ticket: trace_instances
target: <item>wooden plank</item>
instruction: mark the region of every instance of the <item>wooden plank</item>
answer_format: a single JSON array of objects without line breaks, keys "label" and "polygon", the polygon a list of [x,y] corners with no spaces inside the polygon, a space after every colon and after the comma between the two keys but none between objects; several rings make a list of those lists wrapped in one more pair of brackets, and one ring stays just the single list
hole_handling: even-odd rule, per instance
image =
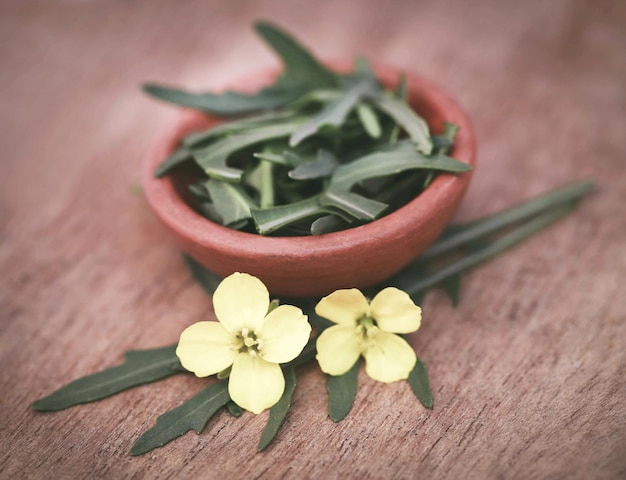
[{"label": "wooden plank", "polygon": [[[128,2],[27,2],[7,0],[0,7],[0,117],[2,172],[0,179],[1,362],[0,469],[2,478],[618,478],[626,475],[626,303],[622,285],[626,270],[626,181],[623,149],[626,71],[626,3],[613,1],[447,2],[307,2]],[[203,388],[204,381],[182,375],[99,402],[52,414],[32,413],[28,404],[75,378],[121,362],[124,350],[173,344],[185,325],[212,317],[210,301],[190,279],[171,240],[156,221],[138,190],[141,162],[157,134],[174,121],[177,110],[143,97],[137,86],[147,79],[195,88],[224,85],[228,78],[275,61],[249,29],[253,18],[274,18],[327,58],[350,57],[357,53],[420,72],[454,93],[474,119],[479,141],[479,167],[458,218],[467,219],[492,212],[575,179],[595,177],[601,189],[568,219],[466,277],[460,306],[454,309],[439,291],[425,299],[423,327],[409,339],[429,369],[435,402],[434,411],[423,410],[406,384],[376,385],[361,372],[354,409],[341,424],[327,419],[325,381],[314,365],[300,369],[293,409],[274,444],[263,454],[255,454],[267,414],[236,419],[220,413],[200,436],[191,433],[140,458],[126,455],[135,440],[162,414]]]}]

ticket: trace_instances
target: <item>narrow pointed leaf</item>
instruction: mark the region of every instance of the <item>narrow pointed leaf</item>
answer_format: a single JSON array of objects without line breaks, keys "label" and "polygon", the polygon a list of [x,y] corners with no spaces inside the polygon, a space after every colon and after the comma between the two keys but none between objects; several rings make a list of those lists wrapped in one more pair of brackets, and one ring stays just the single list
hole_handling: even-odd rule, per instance
[{"label": "narrow pointed leaf", "polygon": [[317,88],[337,87],[338,80],[335,74],[320,64],[313,56],[313,55],[288,34],[277,27],[267,22],[259,22],[254,25],[257,32],[271,47],[279,56],[283,61],[285,69],[281,83],[311,86]]},{"label": "narrow pointed leaf", "polygon": [[205,427],[211,417],[230,400],[227,388],[227,382],[218,382],[205,388],[180,406],[158,417],[156,425],[141,436],[130,450],[130,455],[137,456],[148,452],[156,448],[160,447],[193,429],[199,434]]},{"label": "narrow pointed leaf", "polygon": [[258,446],[258,452],[262,451],[270,445],[277,434],[285,419],[291,406],[292,397],[296,386],[296,380],[295,369],[293,366],[284,369],[285,381],[285,389],[280,399],[270,410],[268,420],[260,439]]},{"label": "narrow pointed leaf", "polygon": [[408,134],[417,147],[419,151],[426,155],[430,154],[432,150],[432,144],[428,124],[418,115],[412,109],[409,105],[392,94],[386,93],[372,100],[374,104],[381,110],[393,118]]},{"label": "narrow pointed leaf", "polygon": [[265,114],[259,114],[252,117],[247,117],[242,119],[232,120],[215,125],[204,131],[193,133],[184,138],[182,143],[188,150],[195,150],[205,148],[219,138],[224,136],[247,131],[253,129],[278,123],[284,121],[288,121],[294,117],[294,112],[290,110],[275,111]]},{"label": "narrow pointed leaf", "polygon": [[460,299],[461,292],[462,274],[458,273],[450,277],[444,282],[445,291],[450,298],[454,307],[458,306]]},{"label": "narrow pointed leaf", "polygon": [[489,260],[495,256],[513,247],[567,215],[573,209],[573,205],[562,205],[553,208],[524,223],[506,234],[490,242],[484,247],[472,252],[453,262],[431,273],[421,277],[411,278],[411,265],[391,279],[389,283],[405,291],[413,298],[413,294],[419,294],[457,274],[465,271]]},{"label": "narrow pointed leaf", "polygon": [[509,227],[519,222],[530,218],[549,209],[574,202],[593,191],[596,187],[592,181],[585,180],[570,184],[545,194],[536,197],[497,213],[471,222],[467,224],[454,226],[454,230],[444,236],[429,248],[420,258],[425,259],[432,258],[467,244],[479,238]]},{"label": "narrow pointed leaf", "polygon": [[371,138],[377,139],[381,137],[382,133],[382,128],[378,119],[378,118],[372,108],[365,103],[358,104],[357,111],[358,117],[366,132]]},{"label": "narrow pointed leaf", "polygon": [[256,207],[255,203],[245,192],[240,185],[226,182],[215,179],[210,179],[204,184],[211,197],[212,202],[217,212],[222,219],[222,224],[228,226],[247,219],[251,218],[250,209]]},{"label": "narrow pointed leaf", "polygon": [[302,124],[302,120],[292,119],[290,122],[278,123],[257,128],[253,130],[237,133],[223,138],[200,150],[195,150],[192,152],[195,159],[198,164],[205,172],[209,176],[222,180],[234,182],[239,182],[243,174],[242,170],[232,168],[227,165],[227,159],[236,152],[246,147],[265,141],[288,136],[297,128]]},{"label": "narrow pointed leaf", "polygon": [[153,174],[155,178],[160,178],[168,174],[172,170],[180,165],[184,164],[185,162],[193,160],[191,153],[185,149],[179,149],[174,152],[161,163],[155,170]]},{"label": "narrow pointed leaf", "polygon": [[413,392],[425,408],[433,409],[433,400],[426,366],[422,363],[420,359],[418,358],[415,366],[409,375],[408,380],[410,386]]},{"label": "narrow pointed leaf", "polygon": [[226,405],[228,412],[233,416],[237,418],[239,417],[243,414],[243,410],[241,407],[231,400]]},{"label": "narrow pointed leaf", "polygon": [[345,191],[329,190],[322,196],[321,202],[322,206],[333,207],[343,211],[358,220],[368,222],[376,219],[388,208],[387,204],[370,199],[358,194]]},{"label": "narrow pointed leaf", "polygon": [[289,177],[296,180],[307,180],[326,177],[331,175],[338,166],[337,160],[333,154],[325,150],[320,150],[316,158],[310,161],[302,163],[288,173]]},{"label": "narrow pointed leaf", "polygon": [[261,90],[256,94],[251,95],[228,91],[220,94],[206,93],[191,93],[180,89],[154,84],[147,84],[143,86],[145,92],[154,97],[164,101],[178,105],[203,111],[218,116],[225,117],[278,108],[289,104],[304,94],[306,90],[297,87],[291,88],[285,88],[277,86],[269,87]]},{"label": "narrow pointed leaf", "polygon": [[353,367],[349,371],[342,375],[337,376],[327,375],[327,384],[329,415],[332,421],[338,422],[344,419],[352,408],[356,396],[358,383],[358,373],[361,361],[357,361]]},{"label": "narrow pointed leaf", "polygon": [[176,345],[147,350],[135,350],[126,352],[124,364],[78,379],[68,384],[44,398],[37,400],[32,404],[32,408],[39,411],[58,411],[78,404],[96,401],[130,388],[155,381],[185,371],[181,365],[175,353]]},{"label": "narrow pointed leaf", "polygon": [[310,136],[315,134],[322,128],[327,126],[338,128],[342,126],[348,115],[359,103],[365,96],[374,96],[378,94],[379,86],[366,78],[350,86],[337,98],[328,104],[317,114],[292,134],[289,141],[290,146],[298,145],[301,141]]}]

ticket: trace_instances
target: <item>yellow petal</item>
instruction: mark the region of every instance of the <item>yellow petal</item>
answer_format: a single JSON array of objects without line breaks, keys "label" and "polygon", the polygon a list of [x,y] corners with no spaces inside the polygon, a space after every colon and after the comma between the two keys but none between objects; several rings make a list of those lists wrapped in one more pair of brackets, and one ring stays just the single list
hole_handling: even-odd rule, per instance
[{"label": "yellow petal", "polygon": [[364,354],[366,361],[366,373],[373,379],[381,382],[388,383],[408,378],[410,371],[414,368],[417,358],[413,349],[404,339],[394,334],[380,331],[372,338],[372,344],[365,350]]},{"label": "yellow petal", "polygon": [[219,372],[233,364],[238,352],[232,348],[233,337],[219,322],[200,322],[192,325],[182,332],[176,352],[184,368],[194,373],[199,377],[205,377]]},{"label": "yellow petal", "polygon": [[279,365],[274,363],[270,363],[257,356],[253,356],[247,353],[240,353],[235,360],[229,378],[228,390],[231,398],[237,405],[256,414],[260,413],[264,410],[271,407],[278,402],[284,392],[285,384],[283,373]]},{"label": "yellow petal", "polygon": [[356,324],[357,319],[366,314],[369,314],[369,306],[367,300],[361,292],[357,289],[344,289],[337,290],[319,301],[315,308],[316,313],[320,316],[338,324]]},{"label": "yellow petal", "polygon": [[252,331],[259,327],[268,310],[270,300],[268,290],[259,279],[248,274],[237,272],[225,278],[218,286],[213,295],[213,303],[216,316],[226,329],[232,333],[239,333],[244,327]]},{"label": "yellow petal", "polygon": [[331,375],[341,375],[347,372],[355,363],[358,359],[361,353],[360,348],[359,337],[356,331],[356,326],[350,325],[336,325],[326,329],[321,333],[316,342],[317,350],[316,358],[322,371]]},{"label": "yellow petal", "polygon": [[273,363],[285,363],[290,361],[298,356],[306,344],[310,337],[311,327],[307,320],[307,316],[303,314],[301,309],[290,305],[281,305],[268,314],[261,326],[256,331],[258,339],[262,342],[259,353],[263,359]]},{"label": "yellow petal", "polygon": [[399,333],[408,333],[416,331],[420,327],[421,319],[421,308],[414,303],[408,294],[403,291],[393,287],[389,287],[384,289],[375,296],[370,305],[372,315],[380,329],[388,332]]}]

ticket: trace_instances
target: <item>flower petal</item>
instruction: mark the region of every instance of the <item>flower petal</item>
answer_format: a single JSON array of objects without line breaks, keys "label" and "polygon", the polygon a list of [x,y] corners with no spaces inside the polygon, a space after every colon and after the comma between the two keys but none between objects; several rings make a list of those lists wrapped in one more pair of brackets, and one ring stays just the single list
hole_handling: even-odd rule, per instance
[{"label": "flower petal", "polygon": [[281,305],[268,314],[261,326],[256,331],[257,336],[262,342],[259,353],[263,359],[273,363],[283,363],[288,362],[294,359],[300,354],[310,337],[311,327],[301,309],[297,307],[289,305]]},{"label": "flower petal", "polygon": [[185,329],[181,334],[176,353],[185,369],[193,372],[199,377],[205,377],[219,372],[232,365],[238,353],[233,347],[233,337],[219,322],[198,322]]},{"label": "flower petal", "polygon": [[415,304],[407,293],[394,287],[388,287],[379,292],[374,298],[370,305],[372,315],[380,329],[388,332],[399,333],[408,333],[416,331],[420,327],[421,321],[421,308]]},{"label": "flower petal", "polygon": [[253,332],[259,327],[268,310],[270,300],[268,291],[264,284],[257,278],[248,274],[236,272],[224,279],[218,286],[213,295],[213,304],[217,318],[230,333],[239,333],[244,327]]},{"label": "flower petal", "polygon": [[231,399],[239,406],[256,414],[260,413],[264,410],[271,407],[278,402],[284,392],[285,382],[281,367],[277,364],[268,362],[257,356],[253,356],[247,353],[240,353],[235,360],[230,374],[228,388]]},{"label": "flower petal", "polygon": [[328,328],[321,333],[316,342],[317,350],[316,358],[320,365],[321,370],[326,373],[332,375],[341,375],[347,372],[355,363],[358,359],[361,352],[359,338],[355,325],[334,325]]},{"label": "flower petal", "polygon": [[366,297],[357,289],[344,289],[337,290],[319,301],[315,308],[315,312],[320,316],[338,324],[355,324],[358,319],[365,314],[369,314],[370,309]]},{"label": "flower petal", "polygon": [[397,335],[379,330],[372,340],[371,345],[365,350],[364,354],[366,361],[366,373],[373,379],[381,382],[388,383],[408,378],[409,374],[415,365],[417,358],[413,349],[405,340]]}]

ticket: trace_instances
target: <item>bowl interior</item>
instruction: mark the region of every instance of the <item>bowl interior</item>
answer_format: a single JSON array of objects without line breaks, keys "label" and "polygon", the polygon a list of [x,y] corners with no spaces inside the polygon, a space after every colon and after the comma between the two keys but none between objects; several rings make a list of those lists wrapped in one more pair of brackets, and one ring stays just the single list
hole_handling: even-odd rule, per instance
[{"label": "bowl interior", "polygon": [[[152,178],[152,172],[176,147],[185,135],[217,123],[216,119],[194,112],[184,112],[174,127],[169,129],[145,164],[144,181],[149,202],[160,219],[174,235],[181,248],[210,270],[223,276],[236,271],[244,271],[260,277],[273,293],[306,296],[325,293],[341,287],[361,287],[377,283],[398,271],[432,243],[448,222],[461,199],[471,177],[471,172],[458,175],[441,173],[425,191],[401,208],[371,223],[315,237],[269,237],[233,230],[214,223],[196,213],[190,205],[190,196],[186,186],[194,169],[182,169],[163,179]],[[470,165],[475,166],[475,140],[470,122],[463,110],[440,89],[419,76],[407,75],[409,102],[418,113],[425,118],[434,133],[442,132],[445,121],[461,126],[451,156]],[[273,72],[264,72],[235,82],[231,88],[252,91],[268,83]],[[378,78],[388,87],[396,86],[399,78],[399,71],[379,66],[376,70]]]}]

